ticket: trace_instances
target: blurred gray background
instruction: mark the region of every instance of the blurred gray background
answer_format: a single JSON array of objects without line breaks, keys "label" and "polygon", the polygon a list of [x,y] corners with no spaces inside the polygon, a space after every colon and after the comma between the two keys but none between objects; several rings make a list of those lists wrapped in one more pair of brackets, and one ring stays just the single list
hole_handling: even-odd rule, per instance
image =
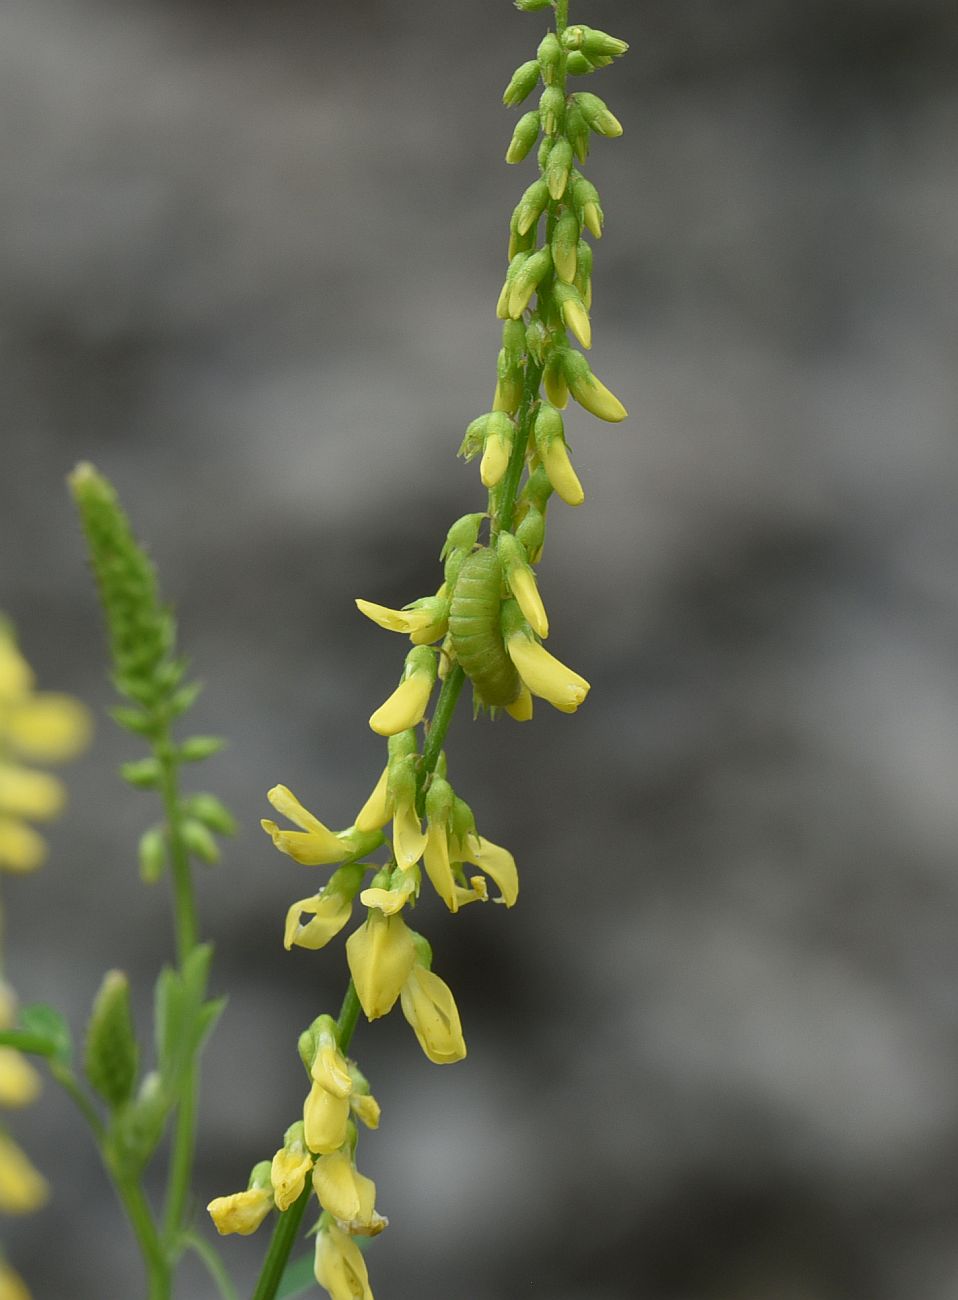
[{"label": "blurred gray background", "polygon": [[[627,126],[621,142],[597,142],[589,166],[608,213],[596,259],[593,367],[632,411],[619,427],[573,412],[568,429],[589,499],[579,512],[555,505],[541,577],[555,651],[594,683],[587,705],[572,719],[540,706],[533,726],[456,720],[448,745],[451,773],[489,837],[514,848],[523,878],[519,907],[447,915],[429,899],[416,912],[461,1008],[471,1055],[459,1067],[430,1067],[399,1014],[357,1033],[356,1051],[383,1105],[383,1125],[360,1149],[393,1224],[368,1255],[380,1300],[954,1300],[958,1290],[958,562],[955,359],[958,252],[958,14],[952,0],[642,0],[573,0],[573,16],[629,39],[631,55],[591,81]],[[393,685],[403,644],[360,618],[355,595],[397,606],[435,588],[445,527],[484,501],[476,469],[454,459],[464,426],[491,400],[508,212],[534,171],[501,163],[514,118],[498,101],[513,66],[533,55],[546,23],[501,1],[6,0],[0,15],[0,365],[0,595],[45,686],[83,695],[102,716],[94,749],[69,771],[73,801],[42,874],[4,882],[10,975],[25,998],[56,1001],[79,1029],[105,966],[130,970],[144,1027],[152,977],[171,949],[166,897],[138,884],[134,844],[156,810],[114,776],[138,745],[109,722],[102,632],[63,479],[85,457],[113,478],[158,563],[196,673],[208,683],[195,722],[232,743],[201,775],[237,809],[244,833],[201,885],[203,918],[230,1006],[206,1057],[197,1204],[243,1186],[251,1164],[273,1153],[305,1094],[294,1045],[301,1026],[341,998],[343,951],[282,952],[284,910],[322,877],[274,853],[257,827],[267,787],[281,780],[336,826],[350,821],[381,767],[382,746],[364,721]],[[48,1210],[1,1230],[39,1300],[122,1300],[142,1294],[139,1263],[85,1133],[53,1086],[12,1126],[56,1188]],[[223,1247],[248,1295],[267,1230]],[[211,1285],[191,1264],[179,1300],[211,1300]]]}]

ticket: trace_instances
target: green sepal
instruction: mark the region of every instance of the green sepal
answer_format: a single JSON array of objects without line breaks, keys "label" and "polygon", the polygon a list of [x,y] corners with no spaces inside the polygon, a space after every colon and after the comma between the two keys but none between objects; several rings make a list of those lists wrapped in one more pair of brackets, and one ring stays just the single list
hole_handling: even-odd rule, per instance
[{"label": "green sepal", "polygon": [[427,939],[421,934],[415,931],[410,928],[409,930],[416,953],[416,963],[424,967],[428,970],[432,967],[433,954],[431,946]]},{"label": "green sepal", "polygon": [[120,774],[123,780],[137,788],[144,789],[155,789],[161,786],[163,779],[163,768],[157,759],[152,757],[122,764],[120,768]]},{"label": "green sepal", "polygon": [[[471,421],[466,430],[465,435],[458,451],[457,455],[462,458],[468,463],[481,452],[484,443],[486,424],[488,420],[488,412]],[[449,544],[448,539],[443,551],[443,558],[446,552],[446,548]]]},{"label": "green sepal", "polygon": [[502,96],[504,105],[508,107],[514,107],[521,103],[531,93],[539,79],[540,71],[539,64],[535,59],[521,64],[514,72]]},{"label": "green sepal", "polygon": [[176,752],[179,760],[185,762],[195,762],[202,761],[221,751],[227,743],[224,738],[215,736],[195,736],[187,739],[178,747]]},{"label": "green sepal", "polygon": [[588,158],[590,141],[589,126],[574,96],[567,106],[565,122],[565,133],[573,147],[574,152],[579,162],[584,164]]},{"label": "green sepal", "polygon": [[506,155],[506,162],[513,164],[522,161],[527,155],[534,145],[540,131],[540,119],[537,111],[530,111],[523,115],[516,124]]},{"label": "green sepal", "polygon": [[221,835],[232,836],[237,833],[237,822],[233,815],[218,797],[208,792],[200,792],[189,796],[183,802],[184,810],[211,830]]},{"label": "green sepal", "polygon": [[159,1073],[152,1071],[144,1076],[136,1096],[118,1108],[113,1117],[107,1140],[106,1154],[111,1168],[122,1178],[137,1177],[163,1137],[167,1119],[175,1102]]},{"label": "green sepal", "polygon": [[580,24],[576,24],[566,28],[561,37],[561,43],[568,51],[579,50],[594,63],[599,59],[611,59],[622,56],[629,48],[628,43],[599,30]]},{"label": "green sepal", "polygon": [[540,120],[542,125],[542,130],[549,136],[555,136],[562,126],[565,115],[565,95],[559,86],[553,85],[547,85],[540,98],[539,105]]},{"label": "green sepal", "polygon": [[555,201],[560,200],[566,190],[572,166],[573,158],[572,146],[568,140],[563,138],[556,141],[549,154],[545,174],[550,194]]},{"label": "green sepal", "polygon": [[567,58],[566,69],[569,74],[579,76],[592,74],[596,70],[594,64],[579,50],[573,50],[568,53]]},{"label": "green sepal", "polygon": [[148,885],[156,884],[162,877],[166,869],[168,857],[167,841],[164,826],[154,825],[146,830],[140,837],[138,849],[139,871],[141,880]]},{"label": "green sepal", "polygon": [[184,845],[190,853],[208,865],[214,865],[220,861],[221,851],[208,827],[195,817],[188,817],[183,819],[180,825],[180,831]]},{"label": "green sepal", "polygon": [[580,230],[578,220],[573,212],[565,210],[556,223],[551,243],[553,261],[558,279],[568,285],[573,283],[577,264],[577,248]]},{"label": "green sepal", "polygon": [[554,32],[548,32],[541,42],[537,50],[537,61],[542,74],[542,79],[547,86],[552,86],[558,81],[561,75],[563,50],[557,37]]},{"label": "green sepal", "polygon": [[112,970],[106,973],[94,1001],[85,1036],[84,1071],[90,1084],[112,1110],[116,1110],[131,1098],[136,1081],[138,1065],[138,1048],[131,1014],[129,982],[124,972]]},{"label": "green sepal", "polygon": [[544,545],[545,535],[545,517],[541,510],[533,504],[529,503],[516,530],[516,539],[522,544],[532,563],[538,563]]}]

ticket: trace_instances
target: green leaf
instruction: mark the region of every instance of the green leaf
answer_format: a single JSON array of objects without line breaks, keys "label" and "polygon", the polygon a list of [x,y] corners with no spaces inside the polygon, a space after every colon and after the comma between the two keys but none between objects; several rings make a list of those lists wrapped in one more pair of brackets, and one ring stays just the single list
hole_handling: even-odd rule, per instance
[{"label": "green leaf", "polygon": [[225,1005],[225,999],[204,1000],[213,946],[206,944],[193,949],[181,973],[167,967],[158,976],[155,991],[155,1027],[157,1060],[163,1083],[174,1099],[178,1097],[190,1063],[196,1058]]},{"label": "green leaf", "polygon": [[314,1274],[314,1254],[312,1251],[290,1262],[286,1268],[276,1294],[277,1300],[290,1300],[294,1297],[304,1295],[316,1286]]},{"label": "green leaf", "polygon": [[69,1027],[63,1015],[53,1007],[47,1004],[34,1004],[21,1008],[18,1019],[20,1028],[48,1045],[48,1049],[42,1053],[65,1065],[69,1065],[72,1059],[72,1039]]},{"label": "green leaf", "polygon": [[138,1064],[138,1050],[130,1007],[129,981],[123,972],[114,970],[106,973],[95,999],[87,1029],[84,1065],[86,1075],[91,1085],[114,1111],[130,1099],[135,1084]]}]

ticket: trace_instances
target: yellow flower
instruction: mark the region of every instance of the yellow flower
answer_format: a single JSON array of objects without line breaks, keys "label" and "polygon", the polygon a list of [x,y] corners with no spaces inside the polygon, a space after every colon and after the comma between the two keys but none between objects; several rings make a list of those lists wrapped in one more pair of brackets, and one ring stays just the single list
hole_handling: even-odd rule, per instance
[{"label": "yellow flower", "polygon": [[306,1148],[304,1138],[304,1124],[300,1121],[291,1126],[284,1136],[284,1144],[273,1157],[270,1169],[270,1178],[277,1209],[283,1212],[300,1197],[313,1164],[313,1157]]},{"label": "yellow flower", "polygon": [[454,1063],[467,1056],[459,1015],[451,990],[434,972],[417,962],[412,968],[401,990],[401,1006],[403,1014],[413,1029],[426,1056],[436,1064]]},{"label": "yellow flower", "polygon": [[314,1274],[317,1283],[325,1289],[333,1300],[374,1300],[369,1286],[367,1267],[362,1253],[354,1242],[333,1223],[325,1223],[316,1235]]},{"label": "yellow flower", "polygon": [[381,1116],[381,1108],[375,1098],[369,1093],[359,1093],[354,1090],[350,1098],[350,1107],[353,1114],[368,1128],[374,1130],[378,1128]]},{"label": "yellow flower", "polygon": [[513,855],[505,848],[495,844],[476,834],[468,834],[455,844],[456,860],[477,866],[497,884],[500,890],[500,901],[511,908],[517,900],[519,886],[517,869]]},{"label": "yellow flower", "polygon": [[303,806],[287,787],[278,785],[268,791],[267,798],[274,808],[300,828],[299,832],[283,830],[272,820],[262,819],[261,824],[277,848],[304,865],[329,865],[341,861],[353,851],[347,841],[330,830]]},{"label": "yellow flower", "polygon": [[216,1198],[208,1204],[207,1208],[219,1233],[223,1235],[232,1234],[249,1235],[256,1231],[274,1206],[272,1186],[263,1187],[257,1186],[228,1196]]},{"label": "yellow flower", "polygon": [[[365,869],[361,864],[348,864],[334,872],[324,889],[318,895],[294,903],[287,912],[284,934],[284,946],[288,950],[294,945],[313,950],[320,949],[344,927],[350,918],[355,895],[359,888]],[[313,917],[303,924],[303,914]]]},{"label": "yellow flower", "polygon": [[304,1105],[303,1120],[306,1145],[313,1152],[324,1154],[338,1150],[345,1143],[350,1110],[349,1096],[336,1096],[314,1080]]},{"label": "yellow flower", "polygon": [[378,908],[386,917],[399,913],[409,900],[418,897],[420,882],[420,871],[416,864],[406,869],[398,869],[392,873],[388,888],[382,887],[371,887],[363,891],[360,896],[360,902],[368,908]]},{"label": "yellow flower", "polygon": [[373,790],[355,819],[355,828],[363,833],[379,830],[388,823],[392,815],[388,795],[388,787],[389,769],[388,764],[383,770]]},{"label": "yellow flower", "polygon": [[426,646],[417,646],[406,658],[404,676],[398,687],[370,717],[369,724],[374,731],[383,736],[391,736],[415,727],[422,721],[436,679],[437,669],[435,652]]},{"label": "yellow flower", "polygon": [[17,1049],[6,1047],[0,1047],[0,1106],[15,1108],[30,1104],[37,1096],[40,1090],[41,1082],[39,1074]]},{"label": "yellow flower", "polygon": [[28,769],[3,762],[0,766],[0,813],[10,816],[28,818],[32,820],[46,820],[56,817],[62,810],[67,795],[61,782],[49,774]]},{"label": "yellow flower", "polygon": [[24,822],[0,815],[0,867],[17,872],[29,872],[40,866],[46,857],[46,844],[42,837]]},{"label": "yellow flower", "polygon": [[48,1187],[46,1181],[34,1167],[26,1155],[7,1135],[0,1133],[0,1212],[11,1214],[31,1213],[44,1204],[48,1195]]},{"label": "yellow flower", "polygon": [[423,598],[408,605],[399,611],[361,599],[356,600],[357,607],[366,616],[383,628],[409,635],[416,645],[429,644],[444,637],[448,623],[449,602],[443,587],[436,596]]},{"label": "yellow flower", "polygon": [[34,681],[34,674],[18,649],[8,624],[0,620],[0,704],[26,696],[32,689]]},{"label": "yellow flower", "polygon": [[375,1222],[375,1197],[376,1191],[374,1182],[357,1171],[349,1155],[343,1150],[319,1157],[313,1169],[312,1176],[313,1187],[322,1207],[337,1219],[360,1230],[367,1228]]},{"label": "yellow flower", "polygon": [[400,915],[387,916],[377,909],[371,909],[366,922],[348,938],[346,945],[347,960],[362,1008],[370,1021],[385,1015],[393,1008],[415,959],[415,951],[411,933]]},{"label": "yellow flower", "polygon": [[30,1293],[20,1276],[4,1261],[0,1261],[0,1300],[31,1300]]},{"label": "yellow flower", "polygon": [[89,712],[81,702],[65,694],[41,692],[7,705],[0,704],[0,730],[11,747],[22,757],[43,762],[57,762],[66,761],[78,755],[88,744],[93,729]]},{"label": "yellow flower", "polygon": [[522,680],[533,694],[545,699],[562,713],[573,713],[582,704],[591,686],[586,680],[562,663],[520,629],[507,638],[506,648]]},{"label": "yellow flower", "polygon": [[348,1098],[352,1091],[353,1084],[347,1063],[334,1041],[321,1041],[310,1069],[310,1074],[313,1081],[337,1098]]},{"label": "yellow flower", "polygon": [[562,500],[570,506],[577,506],[582,504],[585,498],[584,490],[571,464],[566,443],[561,438],[557,438],[540,451],[542,462],[552,486]]},{"label": "yellow flower", "polygon": [[391,761],[389,773],[389,800],[392,808],[393,830],[393,849],[397,864],[403,870],[410,868],[421,858],[427,841],[416,808],[417,786],[415,768],[416,756],[408,755]]}]

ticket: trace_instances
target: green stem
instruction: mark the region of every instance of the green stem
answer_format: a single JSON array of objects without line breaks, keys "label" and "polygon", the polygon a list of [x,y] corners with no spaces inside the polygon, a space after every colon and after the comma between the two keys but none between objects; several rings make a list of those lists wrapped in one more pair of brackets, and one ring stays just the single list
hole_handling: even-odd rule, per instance
[{"label": "green stem", "polygon": [[543,368],[528,358],[524,386],[523,401],[519,412],[517,431],[502,487],[498,512],[493,517],[493,536],[511,530],[517,494],[526,459],[526,453],[532,426],[533,413],[538,399]]},{"label": "green stem", "polygon": [[461,667],[457,664],[450,671],[443,683],[437,703],[430,724],[423,750],[419,782],[421,789],[427,778],[434,771],[465,680],[465,675]]},{"label": "green stem", "polygon": [[568,20],[569,0],[556,0],[555,14],[556,32],[560,37],[568,25]]},{"label": "green stem", "polygon": [[172,1242],[179,1232],[185,1217],[186,1205],[192,1178],[192,1166],[194,1152],[198,1082],[195,1060],[189,1067],[177,1110],[176,1122],[167,1181],[167,1192],[164,1210],[163,1229],[166,1240]]},{"label": "green stem", "polygon": [[337,1022],[337,1038],[340,1052],[345,1056],[357,1024],[361,1009],[361,1005],[352,979],[350,977]]},{"label": "green stem", "polygon": [[216,1250],[197,1234],[190,1232],[183,1234],[181,1240],[183,1245],[193,1250],[203,1262],[224,1300],[238,1300],[238,1294]]},{"label": "green stem", "polygon": [[252,1300],[273,1300],[283,1276],[289,1255],[297,1235],[308,1202],[312,1192],[312,1183],[308,1180],[299,1198],[283,1213],[279,1214],[270,1245]]}]

